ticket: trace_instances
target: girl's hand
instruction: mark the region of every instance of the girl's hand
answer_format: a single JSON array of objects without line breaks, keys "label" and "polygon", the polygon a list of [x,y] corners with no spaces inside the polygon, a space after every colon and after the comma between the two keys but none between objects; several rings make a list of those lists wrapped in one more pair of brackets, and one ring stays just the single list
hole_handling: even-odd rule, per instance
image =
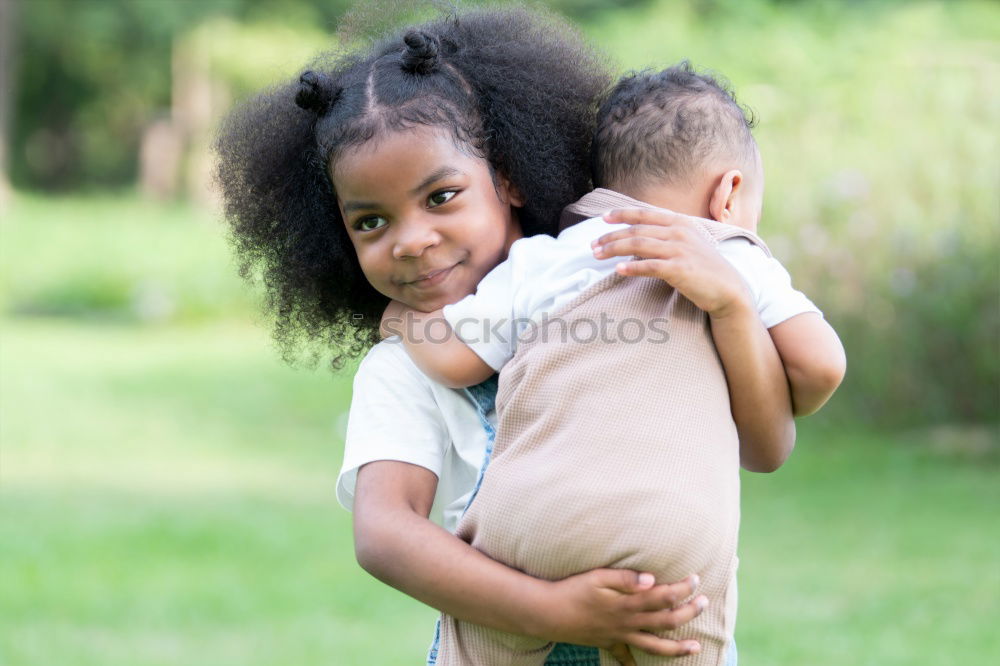
[{"label": "girl's hand", "polygon": [[641,259],[619,263],[615,268],[621,275],[654,277],[664,280],[712,318],[723,318],[735,311],[753,307],[749,291],[739,274],[694,225],[691,217],[664,209],[615,209],[603,215],[606,222],[617,224],[630,224],[628,228],[608,233],[592,243],[595,257],[602,259],[618,256],[629,257],[637,256]]},{"label": "girl's hand", "polygon": [[402,334],[404,319],[405,314],[410,308],[404,304],[395,300],[391,300],[384,311],[380,324],[380,334],[382,339]]},{"label": "girl's hand", "polygon": [[685,603],[680,602],[694,594],[698,584],[697,576],[693,575],[678,583],[656,585],[651,574],[618,569],[597,569],[551,583],[546,595],[548,608],[545,614],[550,624],[538,628],[538,635],[549,640],[608,648],[623,665],[632,663],[627,646],[658,656],[678,656],[698,653],[701,647],[696,640],[677,641],[661,638],[650,632],[675,629],[697,617],[708,604],[707,597],[699,596]]}]

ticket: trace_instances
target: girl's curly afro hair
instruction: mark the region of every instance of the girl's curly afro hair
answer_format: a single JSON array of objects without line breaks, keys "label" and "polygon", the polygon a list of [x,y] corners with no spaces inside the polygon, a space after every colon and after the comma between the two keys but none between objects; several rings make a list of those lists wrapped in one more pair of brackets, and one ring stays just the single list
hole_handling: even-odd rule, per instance
[{"label": "girl's curly afro hair", "polygon": [[384,133],[425,125],[442,128],[482,157],[519,190],[526,202],[517,215],[525,235],[555,232],[560,210],[590,189],[588,153],[600,96],[611,82],[604,60],[567,23],[547,15],[518,9],[467,12],[438,19],[384,38],[366,50],[322,59],[296,81],[265,91],[235,109],[224,122],[216,145],[219,160],[216,174],[242,277],[263,279],[267,309],[274,317],[274,336],[286,361],[293,361],[307,348],[312,362],[331,353],[334,368],[359,355],[378,339],[378,323],[388,299],[374,290],[363,276],[338,208],[328,169],[342,151]]}]

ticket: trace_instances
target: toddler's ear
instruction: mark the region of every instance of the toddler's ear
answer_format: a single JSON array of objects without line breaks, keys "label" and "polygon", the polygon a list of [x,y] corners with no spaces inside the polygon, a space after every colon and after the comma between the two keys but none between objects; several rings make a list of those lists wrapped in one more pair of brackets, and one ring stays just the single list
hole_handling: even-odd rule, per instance
[{"label": "toddler's ear", "polygon": [[743,184],[744,178],[741,170],[730,170],[723,175],[711,195],[709,205],[709,211],[712,218],[717,221],[732,224],[736,215],[736,208],[738,204],[736,196]]}]

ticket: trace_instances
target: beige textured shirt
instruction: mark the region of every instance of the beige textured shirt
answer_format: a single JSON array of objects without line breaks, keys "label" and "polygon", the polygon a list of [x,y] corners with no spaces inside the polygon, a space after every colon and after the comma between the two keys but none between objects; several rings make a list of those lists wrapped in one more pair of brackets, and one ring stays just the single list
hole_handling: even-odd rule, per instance
[{"label": "beige textured shirt", "polygon": [[[541,578],[555,579],[599,567],[620,567],[653,572],[659,581],[675,581],[697,572],[711,604],[699,617],[667,637],[698,639],[704,648],[700,656],[683,658],[682,664],[722,664],[735,619],[736,599],[734,582],[739,519],[739,447],[724,372],[711,337],[707,315],[661,280],[612,274],[598,282],[520,339],[516,355],[501,371],[497,400],[498,432],[491,463],[476,498],[458,526],[458,534],[491,557]],[[596,190],[565,210],[564,226],[616,207],[650,207],[608,190]],[[577,321],[602,323],[613,329],[628,319],[629,335],[610,335],[606,341],[571,334]],[[739,235],[765,246],[744,229],[718,223],[697,222],[698,228],[714,243]],[[637,340],[638,321],[647,333]]]}]

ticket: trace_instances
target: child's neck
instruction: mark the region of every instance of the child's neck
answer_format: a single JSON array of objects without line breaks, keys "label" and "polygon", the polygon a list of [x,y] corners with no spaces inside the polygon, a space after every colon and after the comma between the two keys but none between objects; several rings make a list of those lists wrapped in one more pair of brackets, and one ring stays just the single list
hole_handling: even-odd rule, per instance
[{"label": "child's neck", "polygon": [[654,206],[668,209],[680,213],[697,217],[712,219],[709,208],[710,194],[709,190],[703,191],[698,188],[687,186],[674,186],[662,184],[656,184],[620,189],[616,189],[621,193]]}]

